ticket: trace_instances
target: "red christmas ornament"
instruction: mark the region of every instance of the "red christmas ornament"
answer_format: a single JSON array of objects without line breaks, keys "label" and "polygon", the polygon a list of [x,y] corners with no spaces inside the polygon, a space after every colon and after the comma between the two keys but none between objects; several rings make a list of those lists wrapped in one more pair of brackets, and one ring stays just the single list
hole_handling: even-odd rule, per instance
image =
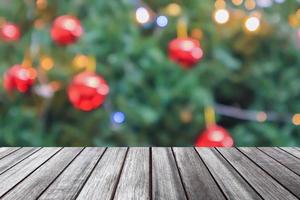
[{"label": "red christmas ornament", "polygon": [[217,125],[211,125],[197,138],[195,146],[198,147],[232,147],[233,145],[233,140],[229,133],[222,127],[221,127]]},{"label": "red christmas ornament", "polygon": [[63,16],[57,17],[53,23],[51,30],[51,36],[54,42],[58,44],[59,45],[67,45],[75,43],[83,33],[83,29],[81,25],[79,20],[75,17],[73,16],[65,15]]},{"label": "red christmas ornament", "polygon": [[109,87],[105,80],[102,77],[91,72],[84,72],[75,76],[71,82],[68,89],[68,96],[70,101],[74,107],[84,111],[90,111],[95,109],[101,106],[105,100],[106,97],[109,92]]},{"label": "red christmas ornament", "polygon": [[203,51],[200,46],[200,42],[199,41],[192,38],[176,38],[171,41],[168,48],[169,50],[169,58],[179,64],[184,68],[190,68],[198,62],[200,61],[203,56]]},{"label": "red christmas ornament", "polygon": [[9,92],[16,90],[22,93],[23,93],[27,92],[34,83],[36,78],[36,76],[37,74],[35,69],[31,67],[24,67],[20,65],[14,65],[14,66],[10,68],[5,72],[3,81],[4,89]]},{"label": "red christmas ornament", "polygon": [[20,29],[17,25],[12,23],[6,22],[0,28],[0,36],[3,41],[9,42],[16,41],[20,39],[21,33]]}]

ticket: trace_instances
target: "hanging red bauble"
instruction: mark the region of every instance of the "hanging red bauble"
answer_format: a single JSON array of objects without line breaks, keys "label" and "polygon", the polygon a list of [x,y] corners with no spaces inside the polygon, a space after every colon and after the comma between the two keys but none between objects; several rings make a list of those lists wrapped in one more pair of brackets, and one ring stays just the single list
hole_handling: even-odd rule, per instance
[{"label": "hanging red bauble", "polygon": [[100,76],[92,72],[84,72],[75,76],[71,82],[68,89],[68,94],[70,102],[72,103],[74,107],[84,111],[90,111],[95,109],[101,106],[104,102],[106,97],[109,92],[109,87],[105,80]]},{"label": "hanging red bauble", "polygon": [[4,75],[3,84],[6,91],[10,92],[14,90],[16,90],[22,93],[23,93],[27,92],[34,83],[36,78],[37,73],[35,69],[31,67],[24,67],[20,65],[14,65],[5,72]]},{"label": "hanging red bauble", "polygon": [[54,42],[58,44],[59,45],[67,45],[75,43],[83,33],[83,29],[80,22],[76,17],[68,15],[64,15],[64,16],[57,17],[53,23],[51,30],[51,36]]},{"label": "hanging red bauble", "polygon": [[179,64],[184,68],[190,68],[202,59],[203,55],[203,51],[200,46],[200,42],[199,41],[192,38],[176,38],[171,41],[168,48],[169,50],[169,58]]},{"label": "hanging red bauble", "polygon": [[9,42],[16,41],[20,39],[21,33],[20,28],[15,24],[7,22],[5,22],[5,23],[1,25],[0,30],[0,38],[4,41]]},{"label": "hanging red bauble", "polygon": [[222,127],[221,127],[217,125],[211,125],[197,138],[195,146],[200,147],[232,147],[233,145],[233,140],[229,133]]}]

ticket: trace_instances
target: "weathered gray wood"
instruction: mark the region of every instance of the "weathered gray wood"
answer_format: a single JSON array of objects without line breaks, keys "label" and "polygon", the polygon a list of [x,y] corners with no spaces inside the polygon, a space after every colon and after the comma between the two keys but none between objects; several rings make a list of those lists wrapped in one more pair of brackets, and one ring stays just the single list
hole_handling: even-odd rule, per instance
[{"label": "weathered gray wood", "polygon": [[119,174],[121,173],[121,169],[124,161],[127,150],[127,148],[108,148],[94,170],[77,198],[77,199],[82,200],[103,200],[110,199],[113,195],[115,188],[118,182]]},{"label": "weathered gray wood", "polygon": [[260,147],[259,149],[279,162],[297,174],[300,175],[300,160],[292,155],[282,150],[282,149],[270,147]]},{"label": "weathered gray wood", "polygon": [[298,158],[299,160],[300,158],[300,151],[295,148],[289,147],[283,147],[285,148],[280,148],[283,150]]},{"label": "weathered gray wood", "polygon": [[0,180],[0,197],[2,196],[21,181],[25,178],[36,169],[50,158],[61,149],[59,148],[43,148],[34,154],[30,156],[24,160],[2,174],[1,173]]},{"label": "weathered gray wood", "polygon": [[185,188],[187,192],[188,198],[189,200],[208,199],[225,199],[224,195],[223,195],[218,186],[210,174],[210,173],[202,161],[199,156],[193,148],[173,148],[173,149],[178,166],[180,172],[182,177]]},{"label": "weathered gray wood", "polygon": [[299,157],[300,152],[298,148],[217,148],[196,148],[197,152],[192,148],[152,148],[152,155],[148,148],[108,148],[104,153],[104,148],[85,148],[82,152],[80,148],[44,148],[40,149],[36,148],[0,148],[0,199],[7,199],[77,199],[143,199],[224,199],[261,199],[261,197],[268,199],[296,199],[296,196],[300,197],[300,161]]},{"label": "weathered gray wood", "polygon": [[44,164],[28,177],[16,186],[1,198],[4,200],[35,200],[48,186],[65,168],[80,152],[83,148],[64,148],[53,157]]},{"label": "weathered gray wood", "polygon": [[236,149],[234,148],[218,148],[218,150],[231,164],[252,186],[263,198],[268,199],[278,200],[287,199],[298,199],[288,191],[256,165]]},{"label": "weathered gray wood", "polygon": [[259,150],[255,148],[248,148],[244,147],[246,148],[238,148],[245,154],[246,154],[249,158],[263,169],[270,175],[283,185],[290,191],[295,195],[300,198],[300,177],[296,174],[272,158],[268,156]]},{"label": "weathered gray wood", "polygon": [[1,147],[0,150],[0,159],[1,159],[18,150],[19,149],[21,148],[19,147]]},{"label": "weathered gray wood", "polygon": [[4,173],[6,171],[10,168],[17,164],[40,149],[40,148],[39,148],[26,147],[22,148],[17,151],[15,151],[8,156],[7,156],[0,160],[0,174]]},{"label": "weathered gray wood", "polygon": [[38,199],[57,200],[61,199],[68,200],[75,199],[78,193],[83,186],[87,179],[102,155],[105,149],[106,148],[86,148],[80,154],[70,165],[43,193]]},{"label": "weathered gray wood", "polygon": [[35,171],[28,177],[4,195],[1,199],[12,200],[24,200],[22,199],[31,200],[36,199],[40,195],[42,191],[46,189],[51,182],[57,177],[82,149],[83,148],[65,148],[59,152],[53,157]]},{"label": "weathered gray wood", "polygon": [[158,199],[171,200],[178,199],[182,200],[186,198],[183,186],[181,182],[179,174],[172,152],[170,148],[152,148],[152,195],[153,199]]},{"label": "weathered gray wood", "polygon": [[135,200],[146,200],[150,199],[150,193],[149,188],[150,190],[149,163],[150,154],[149,148],[130,148],[126,159],[121,177],[115,194],[114,199],[122,200],[126,199]]},{"label": "weathered gray wood", "polygon": [[259,196],[235,170],[232,166],[228,164],[226,160],[214,149],[210,148],[196,148],[200,156],[208,167],[214,178],[218,183],[220,187],[228,199],[261,199]]}]

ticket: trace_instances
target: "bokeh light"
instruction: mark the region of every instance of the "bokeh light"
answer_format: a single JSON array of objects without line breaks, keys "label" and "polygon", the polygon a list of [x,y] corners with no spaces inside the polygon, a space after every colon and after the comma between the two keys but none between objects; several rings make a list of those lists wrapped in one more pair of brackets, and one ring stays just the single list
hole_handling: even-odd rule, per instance
[{"label": "bokeh light", "polygon": [[225,9],[219,9],[215,12],[214,17],[215,21],[220,24],[224,24],[224,23],[228,22],[229,18],[229,12]]},{"label": "bokeh light", "polygon": [[149,12],[146,8],[142,7],[139,7],[136,11],[136,19],[138,23],[144,24],[148,22],[149,22],[150,18],[150,16]]},{"label": "bokeh light", "polygon": [[292,118],[292,123],[295,125],[299,126],[300,124],[300,114],[294,114]]},{"label": "bokeh light", "polygon": [[257,121],[262,122],[266,121],[267,119],[267,114],[264,112],[258,112],[256,116]]},{"label": "bokeh light", "polygon": [[169,4],[166,8],[166,13],[171,16],[177,16],[181,14],[181,8],[178,4],[174,3]]},{"label": "bokeh light", "polygon": [[168,18],[167,17],[162,15],[163,16],[158,16],[156,20],[157,25],[160,27],[166,27],[168,23]]},{"label": "bokeh light", "polygon": [[260,19],[258,17],[252,16],[254,17],[249,17],[246,21],[245,23],[245,27],[248,31],[253,32],[257,30],[258,30],[258,29],[260,26]]},{"label": "bokeh light", "polygon": [[47,71],[53,68],[54,64],[54,63],[53,59],[47,56],[45,57],[44,57],[41,59],[41,63],[40,64],[43,69]]},{"label": "bokeh light", "polygon": [[232,0],[232,3],[237,6],[241,5],[243,2],[243,0]]},{"label": "bokeh light", "polygon": [[115,123],[120,124],[125,122],[125,114],[122,112],[116,112],[114,113],[113,113],[112,117],[112,121]]},{"label": "bokeh light", "polygon": [[245,8],[248,10],[253,10],[256,6],[256,4],[254,0],[246,0],[245,3]]}]

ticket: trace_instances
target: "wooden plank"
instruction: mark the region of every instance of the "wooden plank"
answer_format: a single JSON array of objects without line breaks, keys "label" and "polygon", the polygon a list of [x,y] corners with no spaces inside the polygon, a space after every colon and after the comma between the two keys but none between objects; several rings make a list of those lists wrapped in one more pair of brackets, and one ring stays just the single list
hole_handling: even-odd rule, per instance
[{"label": "wooden plank", "polygon": [[259,148],[259,149],[285,166],[297,174],[300,175],[300,160],[288,153],[278,148],[264,147]]},{"label": "wooden plank", "polygon": [[21,148],[19,147],[1,147],[0,150],[0,159],[1,159],[18,150],[19,149]]},{"label": "wooden plank", "polygon": [[124,161],[125,160],[128,148],[108,148],[86,183],[82,189],[77,199],[79,200],[94,199],[110,199],[114,194],[114,193]]},{"label": "wooden plank", "polygon": [[150,192],[149,190],[150,186],[149,167],[149,163],[150,153],[149,148],[130,148],[126,159],[121,177],[115,194],[114,199],[122,200],[126,199],[137,200],[146,200],[150,199]]},{"label": "wooden plank", "polygon": [[75,199],[81,189],[97,163],[101,157],[105,149],[106,148],[86,148],[81,153],[70,165],[43,193],[38,199],[45,199],[49,200],[54,199],[52,200],[61,199],[68,200]]},{"label": "wooden plank", "polygon": [[252,186],[263,198],[268,199],[278,200],[287,199],[298,199],[288,191],[271,177],[267,174],[260,168],[251,161],[235,148],[217,148],[218,150],[231,164]]},{"label": "wooden plank", "polygon": [[0,197],[2,196],[21,181],[29,175],[41,165],[54,155],[56,153],[61,149],[59,148],[44,148],[32,155],[4,173],[0,175]]},{"label": "wooden plank", "polygon": [[173,148],[173,149],[180,173],[181,173],[182,178],[189,200],[208,199],[225,199],[225,198],[218,186],[210,174],[210,173],[202,161],[199,157],[194,148]]},{"label": "wooden plank", "polygon": [[261,199],[260,197],[247,183],[223,157],[214,149],[210,148],[196,148],[197,151],[210,171],[213,176],[228,199]]},{"label": "wooden plank", "polygon": [[40,149],[41,148],[37,148],[25,147],[17,151],[15,151],[8,156],[7,156],[0,160],[0,174],[4,173],[6,171],[10,168],[17,164],[31,155]]},{"label": "wooden plank", "polygon": [[16,186],[2,197],[1,199],[6,200],[35,200],[55,179],[82,150],[84,148],[64,148],[53,157],[44,164],[28,177]]},{"label": "wooden plank", "polygon": [[298,158],[299,160],[300,158],[300,151],[295,148],[291,147],[283,147],[285,148],[280,148],[283,150]]},{"label": "wooden plank", "polygon": [[268,156],[259,150],[255,148],[239,148],[242,152],[248,156],[249,158],[263,169],[270,175],[280,183],[286,187],[291,192],[298,197],[300,197],[300,177],[278,162],[272,158]]},{"label": "wooden plank", "polygon": [[172,152],[170,148],[152,148],[152,195],[153,199],[162,199],[167,200],[182,199],[180,200],[186,199],[186,197],[183,186],[181,182],[179,174]]}]

